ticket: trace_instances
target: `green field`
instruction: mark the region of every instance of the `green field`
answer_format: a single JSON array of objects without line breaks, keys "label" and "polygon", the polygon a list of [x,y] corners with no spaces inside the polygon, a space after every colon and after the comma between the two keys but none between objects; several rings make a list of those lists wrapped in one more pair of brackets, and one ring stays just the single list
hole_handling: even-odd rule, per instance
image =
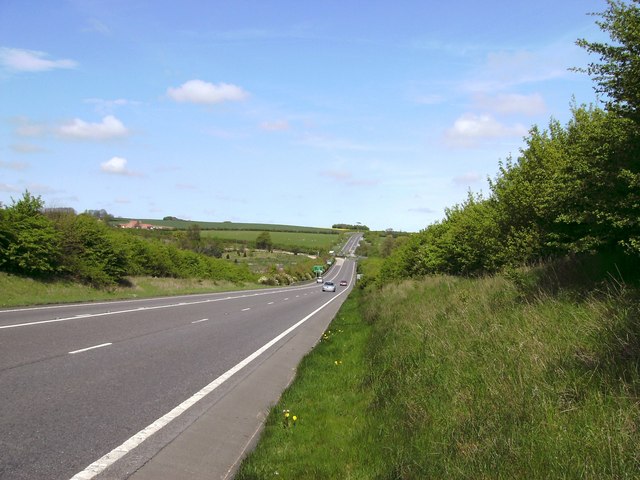
[{"label": "green field", "polygon": [[178,229],[187,229],[192,226],[197,225],[203,230],[248,231],[253,231],[260,232],[264,231],[275,232],[305,232],[325,234],[339,234],[342,230],[328,228],[272,224],[250,223],[220,222],[191,221],[187,220],[171,220],[149,219],[115,218],[110,223],[114,225],[125,224],[132,220],[137,220],[143,223],[153,225]]},{"label": "green field", "polygon": [[[275,248],[298,247],[308,250],[316,249],[325,251],[330,250],[341,242],[341,235],[337,233],[286,232],[276,231],[270,231],[269,233]],[[235,241],[242,243],[254,243],[262,231],[226,230],[203,230],[200,235],[204,238],[214,238],[222,240],[226,242]]]}]

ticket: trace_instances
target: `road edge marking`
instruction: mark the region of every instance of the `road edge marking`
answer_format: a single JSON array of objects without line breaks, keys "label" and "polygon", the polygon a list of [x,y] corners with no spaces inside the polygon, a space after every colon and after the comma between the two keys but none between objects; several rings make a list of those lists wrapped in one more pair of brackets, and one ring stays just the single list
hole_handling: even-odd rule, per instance
[{"label": "road edge marking", "polygon": [[349,290],[344,290],[271,340],[221,375],[209,384],[176,407],[131,437],[122,444],[88,466],[82,471],[73,476],[70,480],[89,480],[95,477],[128,453],[140,445],[148,438],[158,431],[216,389],[283,338],[295,330],[320,311]]}]

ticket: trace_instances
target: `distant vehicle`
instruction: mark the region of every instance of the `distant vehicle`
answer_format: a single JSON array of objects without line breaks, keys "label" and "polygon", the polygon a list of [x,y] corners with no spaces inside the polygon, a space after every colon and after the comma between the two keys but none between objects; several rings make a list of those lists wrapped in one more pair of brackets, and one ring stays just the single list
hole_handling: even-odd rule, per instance
[{"label": "distant vehicle", "polygon": [[349,283],[345,280],[341,280],[343,281],[340,281],[340,286],[347,286],[348,284]]},{"label": "distant vehicle", "polygon": [[335,292],[336,290],[336,285],[332,282],[328,281],[323,283],[322,290],[324,292]]},{"label": "distant vehicle", "polygon": [[317,283],[323,283],[323,278],[321,277],[317,277],[316,282]]}]

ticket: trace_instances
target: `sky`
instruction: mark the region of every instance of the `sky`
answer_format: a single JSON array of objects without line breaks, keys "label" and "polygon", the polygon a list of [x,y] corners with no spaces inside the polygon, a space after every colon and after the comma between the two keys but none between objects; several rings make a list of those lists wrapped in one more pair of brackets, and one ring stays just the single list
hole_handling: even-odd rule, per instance
[{"label": "sky", "polygon": [[552,118],[565,123],[571,118],[571,103],[598,104],[592,79],[571,69],[597,60],[575,45],[576,39],[607,40],[591,13],[605,10],[605,0],[484,0],[309,1],[305,0],[0,0],[0,202],[7,206],[27,192],[41,197],[47,207],[70,207],[79,212],[103,209],[115,216],[154,220],[169,216],[198,221],[223,221],[329,227],[336,223],[363,224],[372,229],[417,232],[444,218],[446,208],[464,202],[469,192],[489,194],[487,178],[495,178],[501,161],[518,155],[531,126],[546,127]]}]

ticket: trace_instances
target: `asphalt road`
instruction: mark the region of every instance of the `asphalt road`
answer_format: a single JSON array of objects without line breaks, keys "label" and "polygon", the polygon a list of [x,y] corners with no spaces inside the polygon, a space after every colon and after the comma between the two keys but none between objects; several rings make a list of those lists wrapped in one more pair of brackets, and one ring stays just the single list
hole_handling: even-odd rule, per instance
[{"label": "asphalt road", "polygon": [[[212,433],[206,422],[222,414],[213,407],[234,398],[232,392],[261,410],[259,418],[289,380],[300,357],[317,341],[351,288],[355,274],[355,262],[340,259],[324,277],[328,280],[349,280],[349,287],[339,287],[336,293],[323,293],[319,284],[261,290],[132,301],[0,310],[0,479],[18,479],[127,478],[135,474],[141,478],[160,464],[160,471],[169,471],[154,459],[162,450],[167,456],[186,432],[205,429],[212,449],[217,441],[228,445],[226,454],[219,450],[218,467],[228,473],[229,461],[221,456],[237,459],[255,438],[255,420],[249,425],[252,435],[238,430],[239,441]],[[278,369],[287,379],[270,383],[265,376]],[[164,478],[198,478],[195,471],[182,476],[174,471]],[[194,459],[186,458],[186,467],[172,463],[170,468],[194,468]],[[225,473],[215,474],[207,478],[225,478]],[[210,472],[210,464],[200,468]],[[157,472],[148,478],[161,478]]]}]

